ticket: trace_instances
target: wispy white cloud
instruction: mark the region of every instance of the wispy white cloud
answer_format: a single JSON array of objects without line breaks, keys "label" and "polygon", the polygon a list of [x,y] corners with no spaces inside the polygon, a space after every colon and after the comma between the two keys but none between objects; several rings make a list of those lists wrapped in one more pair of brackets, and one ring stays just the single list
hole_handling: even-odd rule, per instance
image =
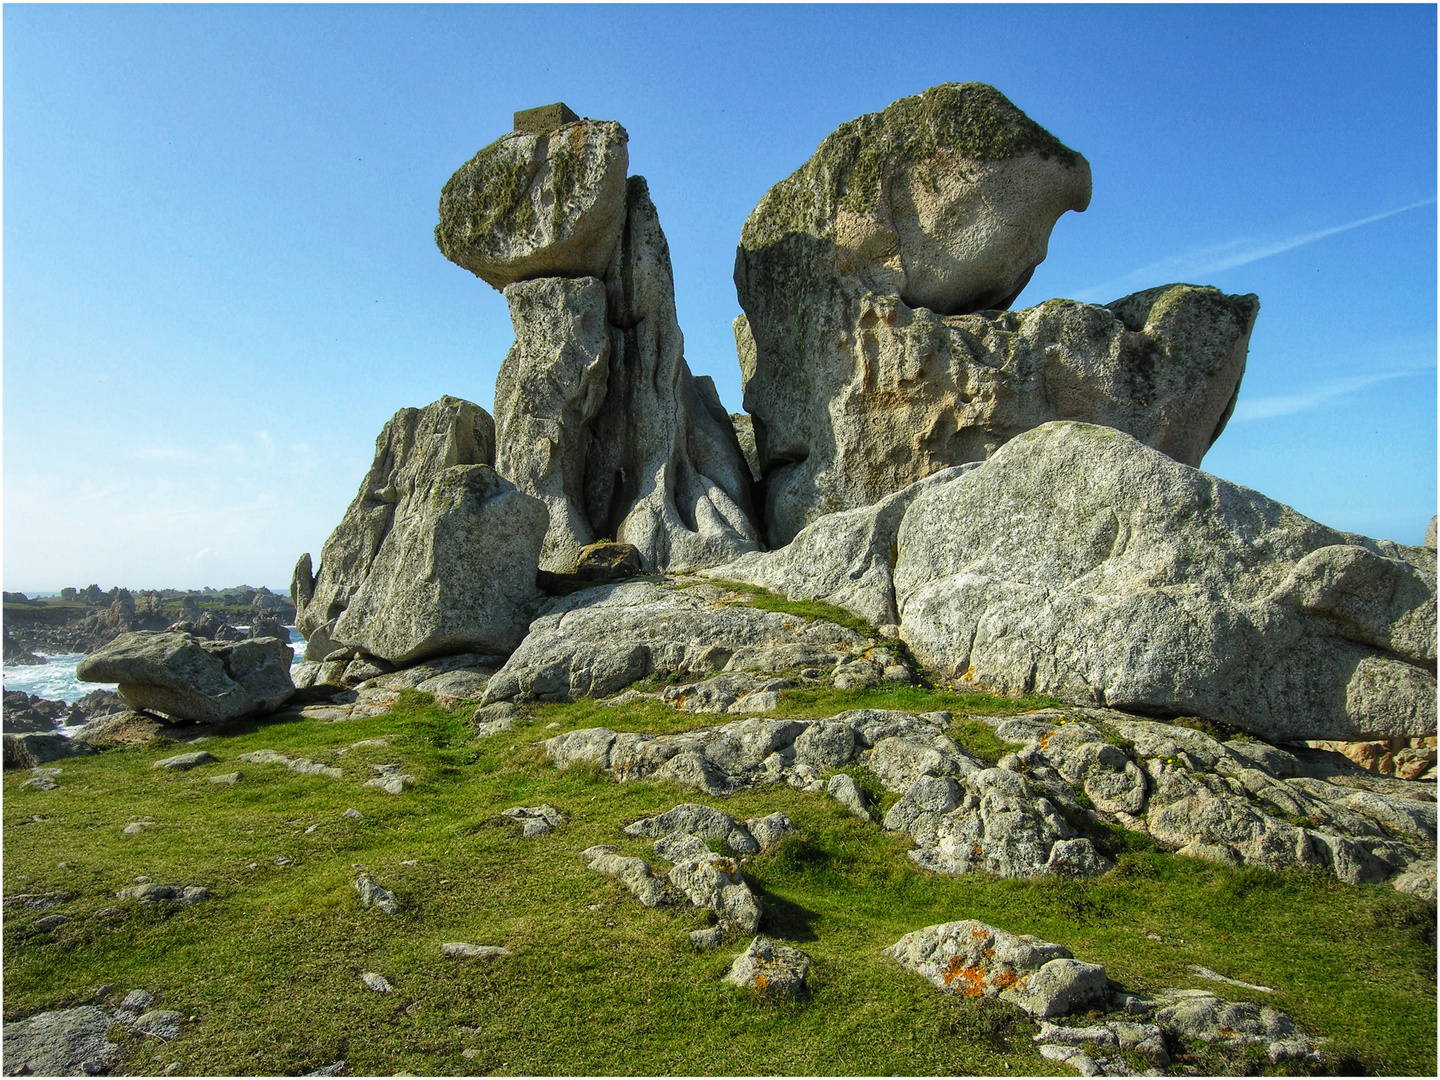
[{"label": "wispy white cloud", "polygon": [[1264,240],[1244,238],[1196,249],[1152,263],[1115,279],[1075,292],[1075,298],[1084,301],[1109,300],[1133,289],[1137,283],[1167,283],[1175,281],[1194,281],[1209,275],[1251,263],[1308,244],[1436,203],[1435,197],[1339,225],[1279,239]]},{"label": "wispy white cloud", "polygon": [[1318,407],[1338,397],[1349,395],[1372,385],[1416,374],[1412,371],[1396,371],[1329,381],[1301,393],[1242,399],[1237,403],[1231,422],[1247,422],[1294,414]]}]

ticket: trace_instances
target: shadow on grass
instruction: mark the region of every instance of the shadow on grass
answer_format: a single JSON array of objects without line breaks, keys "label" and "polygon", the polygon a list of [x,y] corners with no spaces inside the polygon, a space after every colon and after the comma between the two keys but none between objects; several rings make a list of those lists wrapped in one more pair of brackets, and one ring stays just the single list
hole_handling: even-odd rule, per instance
[{"label": "shadow on grass", "polygon": [[791,942],[812,942],[819,939],[812,926],[819,914],[767,890],[763,884],[747,877],[746,881],[759,902],[762,910],[761,931],[769,936]]}]

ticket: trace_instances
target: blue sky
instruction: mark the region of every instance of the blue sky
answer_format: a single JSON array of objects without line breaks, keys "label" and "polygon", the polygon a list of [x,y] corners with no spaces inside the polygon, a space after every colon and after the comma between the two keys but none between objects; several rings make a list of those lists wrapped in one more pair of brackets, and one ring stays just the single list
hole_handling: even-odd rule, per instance
[{"label": "blue sky", "polygon": [[491,407],[496,371],[513,337],[503,297],[438,254],[431,236],[441,184],[477,149],[509,130],[513,110],[563,99],[581,115],[622,121],[630,134],[631,172],[646,175],[671,246],[688,361],[738,410],[741,393],[729,322],[739,310],[730,274],[741,223],[766,189],[800,165],[837,124],[943,81],[988,81],[1092,163],[1095,196],[1086,214],[1066,214],[1018,308],[1060,295],[1101,303],[1149,286],[1184,280],[1260,295],[1262,306],[1237,415],[1203,466],[1336,527],[1418,544],[1436,507],[1436,14],[1434,6],[766,6],[762,7],[402,6],[4,6],[4,587],[284,585],[300,552],[317,552],[355,493],[382,423],[399,408],[453,393]]}]

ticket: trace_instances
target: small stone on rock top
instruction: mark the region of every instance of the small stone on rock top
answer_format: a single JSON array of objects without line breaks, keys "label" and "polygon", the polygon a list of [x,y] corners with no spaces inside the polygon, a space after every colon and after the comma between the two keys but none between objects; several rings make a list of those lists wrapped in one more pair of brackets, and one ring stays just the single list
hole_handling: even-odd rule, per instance
[{"label": "small stone on rock top", "polygon": [[514,131],[544,134],[554,130],[566,124],[578,122],[580,117],[561,102],[514,112]]}]

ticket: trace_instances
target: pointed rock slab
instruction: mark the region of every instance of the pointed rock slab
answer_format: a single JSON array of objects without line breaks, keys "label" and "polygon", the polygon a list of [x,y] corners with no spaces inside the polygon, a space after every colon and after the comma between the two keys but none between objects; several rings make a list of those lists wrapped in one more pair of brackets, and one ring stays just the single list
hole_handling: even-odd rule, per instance
[{"label": "pointed rock slab", "polygon": [[1104,999],[1108,985],[1103,968],[1075,960],[1070,952],[1062,946],[1027,935],[1016,935],[974,920],[933,925],[907,934],[883,952],[908,969],[917,973],[944,991],[962,996],[1002,998],[1041,1018],[1051,1018]]},{"label": "pointed rock slab", "polygon": [[545,131],[514,131],[481,150],[451,177],[442,190],[435,240],[444,256],[497,288],[532,277],[601,277],[610,261],[624,225],[628,135],[620,124],[609,121],[580,120]]},{"label": "pointed rock slab", "polygon": [[585,516],[597,533],[637,547],[646,570],[675,570],[720,564],[760,547],[750,499],[751,477],[729,418],[709,377],[694,377],[684,357],[684,343],[675,312],[673,277],[669,249],[643,176],[628,180],[625,233],[605,277],[611,346],[605,405],[592,424],[585,474]]},{"label": "pointed rock slab", "polygon": [[120,695],[131,708],[155,711],[174,718],[205,723],[216,723],[248,715],[275,711],[296,692],[289,674],[293,651],[288,644],[272,637],[235,642],[206,641],[185,632],[138,631],[121,635],[76,665],[76,678],[83,682],[115,682]]},{"label": "pointed rock slab", "polygon": [[446,396],[423,409],[402,409],[388,422],[377,440],[374,462],[343,520],[325,544],[318,573],[312,573],[308,554],[298,563],[293,584],[298,628],[307,638],[306,659],[316,662],[358,651],[400,665],[447,653],[507,653],[520,643],[540,594],[534,580],[549,516],[543,503],[520,492],[490,466],[494,459],[494,425],[488,413],[469,402]]},{"label": "pointed rock slab", "polygon": [[1194,716],[1227,723],[1268,740],[1417,737],[1435,734],[1435,553],[1331,530],[1260,494],[1176,462],[1118,430],[1058,421],[1019,435],[979,468],[926,491],[907,510],[898,531],[895,587],[903,638],[920,660],[959,686],[1045,693],[1080,704],[1100,704],[1142,713]]},{"label": "pointed rock slab", "polygon": [[571,279],[551,277],[513,283],[504,289],[516,338],[500,368],[496,386],[497,445],[496,469],[523,491],[545,502],[550,524],[541,550],[540,568],[557,573],[571,573],[583,548],[597,538],[585,511],[585,477],[590,427],[605,401],[610,370],[611,329],[606,320],[605,283],[594,277]]}]

